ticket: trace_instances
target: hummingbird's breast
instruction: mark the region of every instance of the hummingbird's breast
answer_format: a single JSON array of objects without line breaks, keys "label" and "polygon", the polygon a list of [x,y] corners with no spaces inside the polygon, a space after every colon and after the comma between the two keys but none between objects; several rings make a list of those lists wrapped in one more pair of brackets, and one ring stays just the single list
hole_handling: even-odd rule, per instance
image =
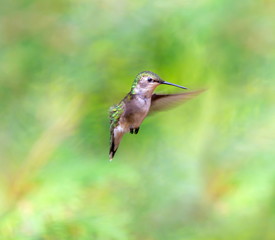
[{"label": "hummingbird's breast", "polygon": [[147,115],[150,108],[151,102],[151,98],[143,97],[145,96],[134,95],[132,99],[128,102],[127,102],[125,106],[126,108],[124,116],[125,121],[127,122],[130,128],[138,128],[141,124],[144,119]]}]

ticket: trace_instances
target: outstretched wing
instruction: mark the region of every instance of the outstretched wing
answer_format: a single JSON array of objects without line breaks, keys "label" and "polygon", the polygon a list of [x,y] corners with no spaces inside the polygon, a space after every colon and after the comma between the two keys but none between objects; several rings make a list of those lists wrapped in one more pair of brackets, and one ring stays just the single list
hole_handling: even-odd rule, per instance
[{"label": "outstretched wing", "polygon": [[153,112],[165,110],[170,108],[176,105],[186,101],[196,96],[206,90],[197,90],[199,91],[194,91],[190,92],[175,94],[154,94],[152,95],[151,104],[149,112],[149,114],[153,113]]}]

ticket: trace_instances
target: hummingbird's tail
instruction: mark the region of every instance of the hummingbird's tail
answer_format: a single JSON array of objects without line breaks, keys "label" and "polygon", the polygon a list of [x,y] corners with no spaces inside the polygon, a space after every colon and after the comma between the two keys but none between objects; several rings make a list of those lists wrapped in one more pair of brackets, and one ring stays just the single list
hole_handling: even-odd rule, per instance
[{"label": "hummingbird's tail", "polygon": [[112,132],[111,130],[110,139],[110,147],[109,156],[111,162],[117,150],[121,140],[124,134],[124,132],[120,130],[122,129],[115,128]]},{"label": "hummingbird's tail", "polygon": [[117,148],[115,150],[114,135],[115,134],[111,133],[110,146],[110,148],[109,155],[110,160],[111,162],[116,152]]}]

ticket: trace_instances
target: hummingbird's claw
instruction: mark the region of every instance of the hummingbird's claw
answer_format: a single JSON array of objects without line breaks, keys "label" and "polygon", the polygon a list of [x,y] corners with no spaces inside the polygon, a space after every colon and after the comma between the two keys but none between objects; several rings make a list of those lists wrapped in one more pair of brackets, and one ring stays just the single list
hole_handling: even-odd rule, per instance
[{"label": "hummingbird's claw", "polygon": [[130,133],[133,134],[137,134],[139,132],[139,128],[130,128]]},{"label": "hummingbird's claw", "polygon": [[135,130],[135,134],[137,134],[139,132],[139,128],[136,128]]}]

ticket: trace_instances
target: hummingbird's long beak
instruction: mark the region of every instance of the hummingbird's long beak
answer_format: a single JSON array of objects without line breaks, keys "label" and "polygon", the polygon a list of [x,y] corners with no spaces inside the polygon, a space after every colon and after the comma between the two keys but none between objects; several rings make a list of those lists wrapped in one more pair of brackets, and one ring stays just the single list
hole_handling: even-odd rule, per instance
[{"label": "hummingbird's long beak", "polygon": [[163,81],[163,80],[158,83],[163,84],[170,85],[184,89],[188,89],[188,88],[178,85],[165,81]]}]

